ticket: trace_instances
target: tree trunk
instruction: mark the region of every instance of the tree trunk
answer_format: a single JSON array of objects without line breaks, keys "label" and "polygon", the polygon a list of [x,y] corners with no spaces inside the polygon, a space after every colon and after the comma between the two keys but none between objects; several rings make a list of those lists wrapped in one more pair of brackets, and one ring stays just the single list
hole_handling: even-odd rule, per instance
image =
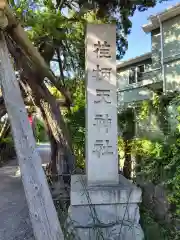
[{"label": "tree trunk", "polygon": [[132,164],[131,155],[131,148],[129,144],[129,142],[130,141],[126,140],[124,142],[124,153],[125,159],[123,169],[123,174],[127,179],[131,179]]},{"label": "tree trunk", "polygon": [[[28,58],[21,51],[21,55],[17,54],[16,48],[11,40],[7,38],[9,50],[16,60],[17,69],[23,69],[21,75],[21,79],[24,79],[26,83],[30,86],[30,92],[32,89],[33,96],[36,104],[41,110],[44,118],[48,125],[53,137],[58,145],[56,152],[56,157],[58,152],[63,150],[65,156],[67,156],[70,172],[73,172],[75,168],[75,158],[72,149],[72,145],[70,139],[69,133],[62,116],[58,104],[57,106],[56,97],[52,96],[47,88],[43,82],[42,84],[42,76],[37,73],[36,68],[33,70],[28,63]],[[56,159],[52,159],[52,162],[57,160]],[[55,167],[55,162],[54,165]]]},{"label": "tree trunk", "polygon": [[[35,101],[37,105],[40,109],[43,117],[47,125],[51,147],[51,161],[49,166],[48,171],[51,175],[51,178],[53,182],[54,192],[58,191],[61,195],[61,196],[66,198],[70,196],[70,173],[72,173],[75,167],[74,164],[75,162],[73,153],[69,145],[69,142],[64,139],[63,130],[65,133],[66,127],[64,122],[62,128],[62,123],[63,119],[57,103],[55,98],[49,93],[48,88],[44,93],[44,89],[38,86],[34,83],[32,87],[36,91],[34,97],[35,95]],[[43,94],[45,94],[47,100],[44,101]],[[59,184],[56,185],[57,179]],[[58,188],[60,183],[60,189]],[[58,164],[58,169],[56,168]]]},{"label": "tree trunk", "polygon": [[3,95],[11,126],[17,155],[19,162],[24,188],[29,209],[32,224],[35,237],[38,240],[59,240],[64,238],[59,222],[58,218],[57,213],[54,206],[45,175],[41,165],[41,159],[37,151],[35,141],[33,136],[31,127],[28,121],[27,113],[25,107],[15,75],[14,71],[9,58],[9,53],[2,33],[0,36],[0,60],[1,58],[0,73],[1,83]]},{"label": "tree trunk", "polygon": [[49,138],[51,149],[51,159],[48,167],[52,176],[52,180],[55,181],[57,180],[57,163],[56,161],[58,148],[57,143],[52,133],[47,120],[46,121],[46,116],[44,112],[43,107],[42,109],[40,105],[41,112],[43,116],[43,118],[45,122],[47,131]]},{"label": "tree trunk", "polygon": [[5,107],[3,98],[1,96],[0,101],[0,120],[6,113],[6,108]]},{"label": "tree trunk", "polygon": [[51,132],[49,132],[49,136],[51,147],[51,157],[50,168],[53,178],[54,182],[55,181],[57,180],[57,176],[56,175],[58,174],[57,167],[57,163],[58,149],[58,145],[56,141]]},{"label": "tree trunk", "polygon": [[[8,120],[7,118],[4,124],[0,133],[0,152],[1,153],[4,153],[3,152],[6,148],[7,147],[7,143],[5,141],[1,141],[2,140],[6,138],[7,138],[8,134],[9,136],[10,130],[10,125]],[[1,154],[0,155],[0,160],[1,158],[0,163],[2,160],[3,156],[1,156]]]},{"label": "tree trunk", "polygon": [[134,110],[129,108],[125,114],[125,116],[126,128],[123,133],[124,147],[125,159],[124,163],[123,172],[124,176],[128,179],[131,179],[132,167],[131,149],[131,145],[133,137],[134,137],[135,129],[135,119]]},{"label": "tree trunk", "polygon": [[[59,154],[57,154],[63,151],[65,156],[67,160],[68,168],[70,173],[74,171],[75,167],[75,160],[74,155],[72,150],[72,146],[70,138],[67,127],[64,121],[60,111],[59,106],[56,101],[55,97],[51,95],[51,94],[45,85],[41,84],[41,86],[37,85],[37,84],[34,79],[28,80],[28,82],[34,94],[36,104],[41,110],[43,117],[45,120],[48,126],[48,128],[52,135],[51,134],[51,139],[54,138],[52,143],[53,149],[52,153],[53,153],[52,157],[53,157],[52,161],[54,166],[55,166],[57,161],[56,160]],[[56,158],[54,159],[55,154]]]},{"label": "tree trunk", "polygon": [[6,138],[8,134],[10,131],[10,125],[8,120],[7,118],[0,132],[0,139]]}]

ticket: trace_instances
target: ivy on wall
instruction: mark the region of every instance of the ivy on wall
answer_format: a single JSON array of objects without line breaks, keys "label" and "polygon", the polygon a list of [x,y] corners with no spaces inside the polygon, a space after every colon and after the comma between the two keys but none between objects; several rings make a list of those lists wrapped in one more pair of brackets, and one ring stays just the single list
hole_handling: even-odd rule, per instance
[{"label": "ivy on wall", "polygon": [[[159,131],[161,131],[161,137],[152,138],[148,135],[141,137],[137,137],[135,135],[131,142],[131,151],[132,152],[128,153],[136,156],[136,163],[134,171],[135,171],[136,175],[144,179],[145,180],[153,182],[155,184],[161,183],[166,187],[168,194],[168,198],[169,202],[173,205],[173,212],[174,216],[178,216],[180,213],[180,97],[175,93],[165,96],[154,94],[152,101],[145,101],[139,104],[138,109],[138,115],[136,119],[140,125],[144,120],[147,120],[152,112],[156,115],[157,119],[157,123],[159,126]],[[172,126],[169,114],[167,110],[170,105],[176,113],[174,117],[176,120],[176,126]],[[118,121],[122,122],[121,126],[126,125],[124,122],[124,117]],[[129,124],[126,119],[127,126]],[[159,136],[155,134],[154,132],[154,136]],[[145,126],[146,128],[149,126]]]}]

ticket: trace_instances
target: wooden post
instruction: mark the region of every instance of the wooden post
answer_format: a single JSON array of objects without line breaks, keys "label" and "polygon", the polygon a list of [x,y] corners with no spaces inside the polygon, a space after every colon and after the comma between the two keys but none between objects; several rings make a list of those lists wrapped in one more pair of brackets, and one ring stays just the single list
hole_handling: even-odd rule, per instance
[{"label": "wooden post", "polygon": [[50,192],[48,186],[44,172],[41,165],[41,159],[36,148],[36,146],[31,127],[28,121],[27,113],[21,94],[20,90],[19,85],[16,79],[13,67],[10,61],[9,54],[5,40],[3,35],[0,31],[0,81],[4,99],[8,114],[12,130],[16,151],[19,162],[25,193],[29,209],[30,216],[33,228],[34,233],[36,240],[63,240],[64,238]]}]

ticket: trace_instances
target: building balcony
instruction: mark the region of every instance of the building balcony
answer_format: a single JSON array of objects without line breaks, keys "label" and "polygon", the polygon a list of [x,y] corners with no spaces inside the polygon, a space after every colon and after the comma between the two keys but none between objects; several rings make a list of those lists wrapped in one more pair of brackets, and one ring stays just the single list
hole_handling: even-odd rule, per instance
[{"label": "building balcony", "polygon": [[155,69],[148,69],[150,70],[143,72],[145,73],[141,73],[139,77],[134,80],[134,83],[129,83],[129,79],[127,73],[126,76],[121,75],[117,76],[117,79],[118,91],[125,91],[131,89],[142,87],[158,83],[158,82],[162,82],[161,69],[162,68],[159,68]]},{"label": "building balcony", "polygon": [[154,90],[163,88],[163,84],[161,70],[160,68],[156,69],[149,69],[149,70],[139,74],[137,75],[136,73],[136,78],[134,82],[134,83],[129,84],[129,79],[126,75],[126,80],[123,75],[118,77],[117,82],[118,80],[118,104],[120,105],[134,102],[139,101],[146,100],[151,98]]}]

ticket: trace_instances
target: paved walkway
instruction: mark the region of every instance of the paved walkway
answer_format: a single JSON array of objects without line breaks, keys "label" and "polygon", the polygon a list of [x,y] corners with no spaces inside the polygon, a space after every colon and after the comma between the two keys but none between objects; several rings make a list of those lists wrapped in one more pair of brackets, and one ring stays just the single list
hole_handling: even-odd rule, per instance
[{"label": "paved walkway", "polygon": [[[27,205],[25,197],[24,191],[19,173],[17,164],[17,160],[12,160],[5,166],[0,169],[0,240],[34,240],[31,224],[29,217]],[[49,159],[50,148],[48,144],[44,145],[37,146],[42,157],[43,163],[47,163]]]}]

